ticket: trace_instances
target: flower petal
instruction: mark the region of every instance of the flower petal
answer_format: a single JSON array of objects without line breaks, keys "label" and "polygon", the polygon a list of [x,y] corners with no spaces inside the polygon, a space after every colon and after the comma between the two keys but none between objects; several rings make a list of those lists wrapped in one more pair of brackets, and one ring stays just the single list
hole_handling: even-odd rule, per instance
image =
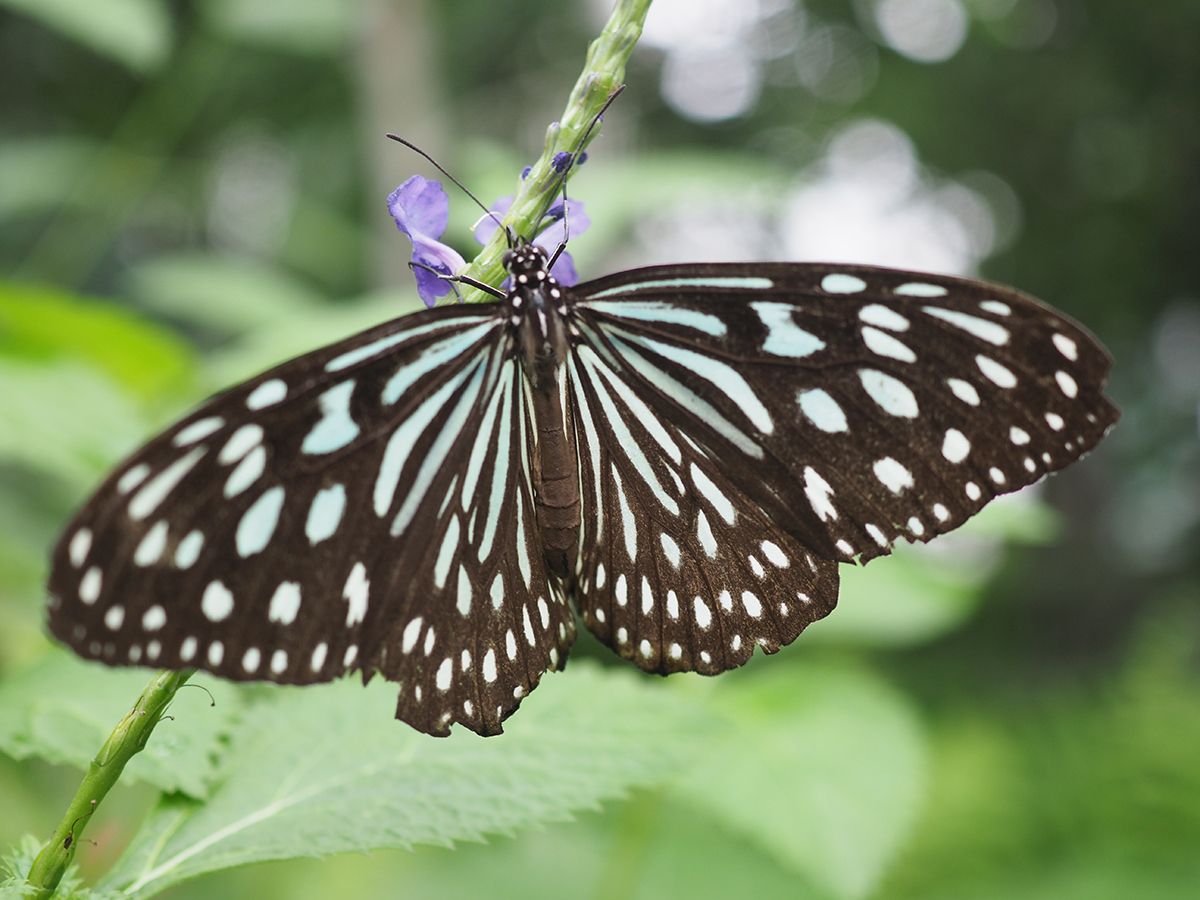
[{"label": "flower petal", "polygon": [[[466,265],[465,259],[452,248],[437,240],[443,233],[448,222],[448,198],[439,182],[425,179],[421,176],[413,176],[388,196],[388,207],[396,222],[398,229],[409,237],[413,245],[412,262],[428,267],[443,275],[454,275]],[[450,284],[425,268],[414,267],[419,296],[431,308],[438,298],[446,296],[452,289]]]}]

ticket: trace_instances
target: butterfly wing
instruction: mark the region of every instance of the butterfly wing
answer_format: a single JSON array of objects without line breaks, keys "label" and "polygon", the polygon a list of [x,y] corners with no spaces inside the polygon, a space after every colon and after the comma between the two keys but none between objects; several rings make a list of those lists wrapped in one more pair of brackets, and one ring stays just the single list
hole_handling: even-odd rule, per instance
[{"label": "butterfly wing", "polygon": [[[1084,329],[1024,294],[979,282],[870,267],[796,264],[673,265],[625,272],[574,289],[581,427],[614,416],[594,409],[605,389],[626,427],[642,429],[631,441],[611,430],[599,443],[637,473],[647,458],[659,485],[620,472],[625,484],[640,485],[636,497],[625,487],[635,527],[645,519],[652,535],[660,520],[684,504],[713,520],[703,481],[687,478],[693,464],[736,516],[723,538],[712,532],[720,554],[749,561],[755,579],[762,569],[794,590],[812,594],[791,580],[804,566],[773,573],[754,542],[768,539],[790,563],[805,552],[827,560],[864,560],[887,553],[897,537],[923,541],[959,526],[994,496],[1021,488],[1068,464],[1098,443],[1119,413],[1101,393],[1111,361]],[[595,585],[604,550],[595,545],[619,492],[600,482],[609,475],[602,464],[585,489],[585,543],[580,547],[583,606],[604,609],[610,594]],[[663,471],[670,453],[652,438],[656,430],[665,432],[688,458],[671,472]],[[680,547],[688,539],[695,559],[694,521],[680,521],[664,532]],[[730,574],[730,584],[756,584],[741,570]],[[669,487],[676,477],[684,482],[683,497],[672,497]],[[601,636],[620,650],[621,641],[601,628]]]},{"label": "butterfly wing", "polygon": [[[211,400],[139,450],[115,471],[68,527],[53,554],[50,631],[82,655],[111,663],[202,668],[231,679],[265,679],[294,684],[327,681],[355,669],[403,682],[397,716],[425,732],[444,734],[456,720],[481,733],[493,733],[547,667],[563,663],[570,636],[561,603],[534,617],[551,597],[532,522],[525,424],[500,312],[492,305],[439,309],[396,320],[278,367]],[[485,598],[497,583],[509,590],[502,605]],[[467,479],[488,487],[467,490]]]},{"label": "butterfly wing", "polygon": [[746,663],[757,645],[770,654],[794,640],[807,625],[829,613],[837,601],[837,564],[810,551],[771,520],[672,419],[655,412],[637,393],[615,361],[600,345],[576,347],[569,366],[576,429],[581,438],[580,466],[583,519],[575,596],[587,627],[620,655],[651,672],[698,671],[712,675]]}]

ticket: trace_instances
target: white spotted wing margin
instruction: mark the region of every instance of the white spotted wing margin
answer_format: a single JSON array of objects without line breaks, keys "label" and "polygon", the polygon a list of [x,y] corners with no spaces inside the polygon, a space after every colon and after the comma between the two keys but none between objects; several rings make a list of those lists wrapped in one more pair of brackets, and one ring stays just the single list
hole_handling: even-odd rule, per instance
[{"label": "white spotted wing margin", "polygon": [[[673,476],[660,470],[671,453],[653,438],[656,430],[691,438],[683,447],[736,509],[765,519],[822,558],[865,561],[888,552],[897,538],[925,541],[960,525],[995,496],[1022,488],[1073,462],[1096,445],[1120,415],[1102,392],[1111,362],[1103,347],[1081,326],[1024,293],[976,281],[872,267],[817,264],[713,264],[659,267],[619,273],[575,288],[576,365],[584,382],[595,383],[587,359],[601,360],[624,388],[608,387],[624,418],[646,425],[641,444],[661,483],[621,474],[631,504],[630,483],[644,499],[633,518],[662,513]],[[674,469],[689,494],[686,467]],[[735,544],[749,554],[749,540]]]},{"label": "white spotted wing margin", "polygon": [[456,721],[481,734],[493,734],[548,668],[561,667],[574,634],[567,606],[550,589],[537,539],[527,462],[530,429],[500,305],[438,308],[396,320],[276,368],[205,403],[121,464],[67,528],[52,555],[50,632],[83,656],[111,664],[204,669],[230,679],[298,684],[324,682],[356,670],[402,683],[397,716],[426,733],[445,735]]}]

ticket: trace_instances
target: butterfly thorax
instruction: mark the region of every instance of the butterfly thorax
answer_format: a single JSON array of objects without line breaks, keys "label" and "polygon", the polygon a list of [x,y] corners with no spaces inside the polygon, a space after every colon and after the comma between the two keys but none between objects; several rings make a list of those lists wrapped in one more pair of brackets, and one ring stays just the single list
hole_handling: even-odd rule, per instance
[{"label": "butterfly thorax", "polygon": [[513,282],[506,300],[524,372],[531,389],[534,444],[532,451],[534,497],[544,554],[551,573],[564,583],[573,571],[580,526],[580,495],[576,442],[564,381],[569,344],[565,317],[566,293],[548,271],[548,261],[541,247],[522,245],[506,254],[505,263]]}]

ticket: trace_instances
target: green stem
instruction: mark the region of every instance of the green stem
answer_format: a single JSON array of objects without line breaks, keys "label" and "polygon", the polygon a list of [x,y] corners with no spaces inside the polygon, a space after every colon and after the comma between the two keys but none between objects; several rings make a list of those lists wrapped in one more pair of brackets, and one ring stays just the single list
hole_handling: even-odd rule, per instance
[{"label": "green stem", "polygon": [[[543,154],[519,184],[513,204],[502,221],[518,235],[532,239],[561,188],[561,175],[554,170],[552,163],[557,153],[581,151],[580,141],[613,91],[623,83],[626,63],[640,35],[651,0],[618,0],[603,31],[590,45],[584,69],[570,96],[562,119],[548,127]],[[489,285],[499,285],[506,276],[501,257],[507,248],[506,232],[499,228],[489,242],[461,274]],[[463,292],[466,302],[478,302],[494,298],[477,290],[469,289]],[[588,138],[589,143],[599,131],[598,125]]]},{"label": "green stem", "polygon": [[36,891],[27,896],[41,900],[52,897],[60,881],[71,862],[83,831],[94,809],[117,781],[128,761],[143,748],[176,692],[194,673],[194,669],[178,671],[160,670],[150,681],[134,706],[119,723],[91,763],[88,771],[60,825],[34,861],[27,880]]}]

